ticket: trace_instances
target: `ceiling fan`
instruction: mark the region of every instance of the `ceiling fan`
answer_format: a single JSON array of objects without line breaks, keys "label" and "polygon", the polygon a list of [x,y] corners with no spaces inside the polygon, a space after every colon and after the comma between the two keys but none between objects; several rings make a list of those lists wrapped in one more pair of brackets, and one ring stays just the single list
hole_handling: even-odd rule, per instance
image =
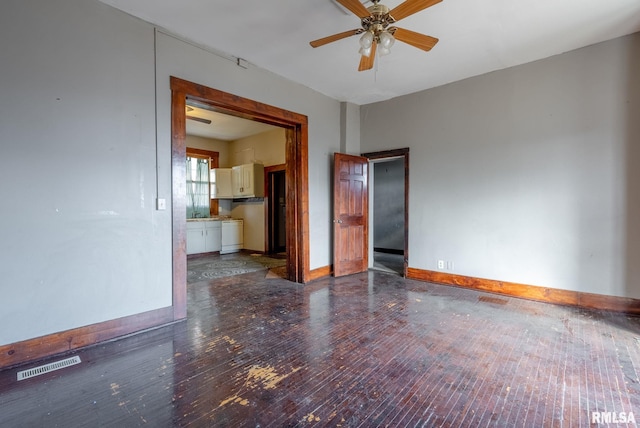
[{"label": "ceiling fan", "polygon": [[186,111],[187,115],[185,116],[186,118],[187,119],[207,124],[211,124],[213,122],[209,119],[203,118],[191,115],[188,114],[193,111],[195,111],[193,107],[187,105],[186,107]]},{"label": "ceiling fan", "polygon": [[361,28],[339,33],[310,42],[311,46],[315,48],[350,36],[362,34],[360,41],[360,50],[361,58],[358,70],[363,71],[373,68],[376,53],[383,55],[390,53],[390,49],[396,39],[428,52],[434,47],[439,39],[401,28],[390,26],[399,20],[421,11],[438,3],[443,0],[406,0],[391,10],[385,5],[379,4],[380,0],[371,0],[373,5],[367,8],[358,0],[335,0],[361,19]]}]

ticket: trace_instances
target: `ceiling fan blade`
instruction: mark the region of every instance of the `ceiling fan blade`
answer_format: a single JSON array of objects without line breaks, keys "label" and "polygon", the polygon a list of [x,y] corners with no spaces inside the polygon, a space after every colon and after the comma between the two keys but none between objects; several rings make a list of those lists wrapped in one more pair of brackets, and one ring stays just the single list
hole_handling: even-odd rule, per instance
[{"label": "ceiling fan blade", "polygon": [[409,30],[401,28],[395,28],[393,35],[396,39],[428,52],[432,49],[439,40],[439,39]]},{"label": "ceiling fan blade", "polygon": [[315,48],[341,39],[362,33],[364,31],[361,29],[354,29],[356,30],[351,30],[329,36],[319,39],[310,42],[310,45]]},{"label": "ceiling fan blade", "polygon": [[356,15],[361,18],[367,17],[371,15],[367,8],[358,0],[335,0]]},{"label": "ceiling fan blade", "polygon": [[407,0],[402,3],[391,10],[388,14],[392,17],[397,21],[423,10],[436,4],[443,0]]},{"label": "ceiling fan blade", "polygon": [[377,45],[375,41],[374,41],[371,47],[371,52],[369,57],[362,55],[361,58],[359,66],[358,71],[364,71],[373,68],[377,47]]},{"label": "ceiling fan blade", "polygon": [[213,122],[209,119],[201,118],[187,115],[186,118],[187,119],[191,120],[196,121],[207,124],[211,124]]}]

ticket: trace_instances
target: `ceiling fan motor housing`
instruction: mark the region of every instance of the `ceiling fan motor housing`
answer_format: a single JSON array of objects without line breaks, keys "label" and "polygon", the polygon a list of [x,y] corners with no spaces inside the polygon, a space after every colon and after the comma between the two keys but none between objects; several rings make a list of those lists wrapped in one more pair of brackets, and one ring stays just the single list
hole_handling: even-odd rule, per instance
[{"label": "ceiling fan motor housing", "polygon": [[363,30],[373,32],[376,42],[380,43],[379,37],[380,33],[386,30],[389,25],[394,23],[395,19],[389,15],[389,8],[375,1],[374,5],[367,8],[371,15],[366,17],[362,18],[361,22]]}]

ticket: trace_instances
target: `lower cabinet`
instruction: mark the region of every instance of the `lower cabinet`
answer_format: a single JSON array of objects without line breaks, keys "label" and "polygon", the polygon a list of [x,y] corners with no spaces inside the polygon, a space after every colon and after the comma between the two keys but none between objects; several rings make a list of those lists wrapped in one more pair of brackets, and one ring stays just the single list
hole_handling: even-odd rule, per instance
[{"label": "lower cabinet", "polygon": [[209,220],[205,221],[199,221],[187,222],[186,245],[186,251],[188,255],[200,253],[220,251],[222,242],[221,229],[221,221],[217,220]]}]

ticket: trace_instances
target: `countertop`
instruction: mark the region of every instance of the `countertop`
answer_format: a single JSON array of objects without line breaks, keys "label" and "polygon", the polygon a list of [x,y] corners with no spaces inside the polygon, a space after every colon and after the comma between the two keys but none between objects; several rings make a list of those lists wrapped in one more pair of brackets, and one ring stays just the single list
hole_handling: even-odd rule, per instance
[{"label": "countertop", "polygon": [[211,216],[213,217],[203,218],[189,218],[188,217],[187,222],[193,222],[208,221],[212,221],[233,220],[240,220],[242,219],[233,218],[230,216]]}]

